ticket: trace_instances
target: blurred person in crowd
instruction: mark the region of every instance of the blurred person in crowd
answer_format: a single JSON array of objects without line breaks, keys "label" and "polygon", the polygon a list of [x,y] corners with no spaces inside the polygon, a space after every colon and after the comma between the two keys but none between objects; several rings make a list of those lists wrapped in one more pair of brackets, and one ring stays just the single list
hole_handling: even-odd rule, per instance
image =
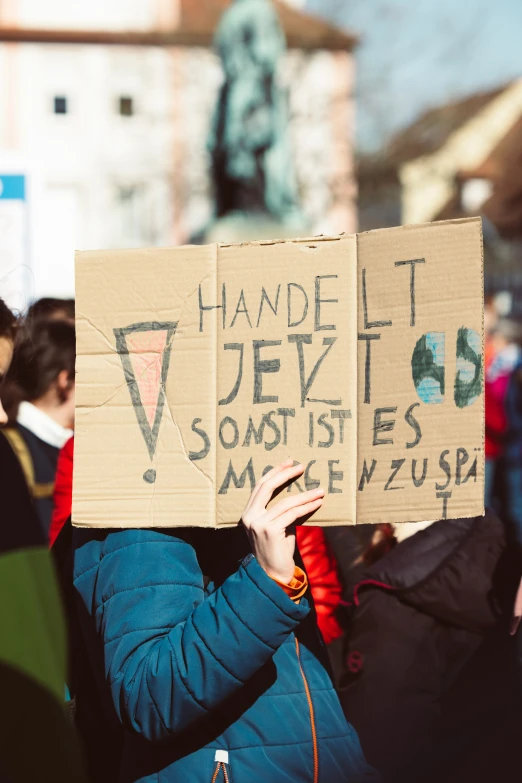
[{"label": "blurred person in crowd", "polygon": [[73,326],[63,321],[43,321],[25,327],[21,338],[16,346],[7,379],[10,387],[9,426],[5,428],[3,434],[8,439],[22,466],[44,533],[48,535],[51,520],[55,476],[58,457],[60,450],[73,434],[75,386],[75,331]]},{"label": "blurred person in crowd", "polygon": [[29,324],[38,323],[45,321],[56,320],[65,321],[73,325],[75,322],[75,303],[74,299],[62,299],[58,298],[44,297],[34,302],[28,309],[26,319]]},{"label": "blurred person in crowd", "polygon": [[[65,632],[54,574],[47,550],[47,542],[38,520],[21,467],[7,440],[0,435],[0,496],[2,500],[0,532],[0,588],[2,596],[0,603],[0,780],[12,783],[85,783],[76,739],[63,709],[63,685],[65,677]],[[2,382],[8,372],[18,327],[17,319],[0,299],[0,423],[5,424],[7,417],[1,403],[3,389]]]},{"label": "blurred person in crowd", "polygon": [[219,531],[204,528],[100,530],[73,529],[74,585],[80,604],[80,623],[99,692],[112,697],[112,711],[122,724],[125,734],[121,779],[143,783],[159,777],[165,782],[181,780],[205,783],[215,781],[352,783],[379,779],[362,755],[357,735],[346,722],[328,674],[324,646],[317,629],[306,574],[299,566],[294,523],[311,516],[321,505],[325,494],[320,488],[286,497],[267,509],[268,501],[286,485],[302,475],[304,468],[290,460],[267,473],[255,487],[238,527]]},{"label": "blurred person in crowd", "polygon": [[485,447],[486,459],[485,490],[485,503],[487,507],[494,506],[498,511],[500,473],[499,469],[504,452],[509,425],[506,407],[506,398],[511,377],[521,358],[521,350],[519,344],[522,332],[521,325],[513,319],[501,318],[490,334],[492,357],[485,374],[485,389],[486,433]]},{"label": "blurred person in crowd", "polygon": [[[522,562],[522,351],[519,346],[518,359],[509,378],[505,399],[506,433],[505,431],[503,454],[499,463],[500,469],[498,482],[499,504],[499,512],[508,527],[508,531],[515,546]],[[518,322],[516,338],[518,345],[522,345],[522,324]]]},{"label": "blurred person in crowd", "polygon": [[396,525],[393,545],[367,569],[354,594],[354,608],[346,649],[346,674],[339,693],[346,716],[359,733],[364,754],[383,776],[384,783],[449,783],[501,781],[505,783],[519,779],[518,738],[522,729],[522,697],[517,685],[519,675],[514,666],[514,641],[509,634],[512,608],[521,570],[507,543],[505,527],[493,513],[487,511],[485,517]]},{"label": "blurred person in crowd", "polygon": [[484,308],[484,337],[485,345],[484,349],[485,355],[485,370],[487,371],[496,353],[496,347],[494,337],[499,318],[495,303],[494,297],[485,297]]}]

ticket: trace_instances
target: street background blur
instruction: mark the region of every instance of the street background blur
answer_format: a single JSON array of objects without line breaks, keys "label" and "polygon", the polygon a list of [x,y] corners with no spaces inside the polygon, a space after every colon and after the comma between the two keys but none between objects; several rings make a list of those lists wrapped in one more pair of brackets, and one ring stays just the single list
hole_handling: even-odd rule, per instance
[{"label": "street background blur", "polygon": [[[213,114],[224,72],[212,45],[218,23],[230,0],[92,0],[88,3],[60,0],[1,0],[0,9],[0,277],[3,296],[18,309],[41,296],[74,296],[74,249],[180,244],[201,236],[215,212],[208,143]],[[274,0],[288,48],[278,67],[278,81],[287,94],[289,132],[300,206],[310,233],[333,233],[476,214],[484,215],[488,293],[508,290],[518,309],[522,221],[521,183],[522,103],[522,51],[519,45],[522,6],[515,0],[453,2],[422,0]]]}]

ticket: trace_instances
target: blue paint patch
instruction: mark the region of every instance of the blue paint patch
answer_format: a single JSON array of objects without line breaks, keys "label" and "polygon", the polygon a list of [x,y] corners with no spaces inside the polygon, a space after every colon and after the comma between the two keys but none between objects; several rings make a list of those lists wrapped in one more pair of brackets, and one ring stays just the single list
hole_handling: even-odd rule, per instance
[{"label": "blue paint patch", "polygon": [[25,200],[26,196],[26,179],[24,175],[0,175],[0,200]]},{"label": "blue paint patch", "polygon": [[444,367],[445,351],[445,334],[440,332],[434,332],[432,333],[427,333],[426,338],[426,346],[432,351],[434,364]]},{"label": "blue paint patch", "polygon": [[417,342],[412,357],[412,377],[419,398],[426,404],[439,404],[444,402],[445,386],[445,334],[441,332],[430,332],[422,336]]},{"label": "blue paint patch", "polygon": [[444,396],[441,392],[440,385],[434,378],[426,378],[417,386],[417,394],[422,401],[428,404],[439,404],[444,402]]}]

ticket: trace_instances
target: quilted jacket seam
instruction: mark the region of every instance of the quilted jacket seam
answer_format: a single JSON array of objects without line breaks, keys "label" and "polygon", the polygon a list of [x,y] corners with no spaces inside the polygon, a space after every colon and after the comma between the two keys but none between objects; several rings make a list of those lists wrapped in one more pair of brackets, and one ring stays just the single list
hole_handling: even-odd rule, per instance
[{"label": "quilted jacket seam", "polygon": [[273,651],[278,649],[269,644],[251,629],[233,607],[226,595],[222,589],[222,594],[226,602],[230,609],[237,618],[246,629],[259,641],[266,647]]},{"label": "quilted jacket seam", "polygon": [[199,631],[194,622],[192,617],[191,619],[191,623],[198,636],[201,640],[205,647],[211,655],[218,663],[223,669],[228,674],[237,682],[244,685],[244,682],[231,672],[216,655],[209,646]]},{"label": "quilted jacket seam", "polygon": [[[134,656],[135,651],[128,656],[124,663],[122,668],[116,673],[115,677],[109,680],[109,686],[112,688],[113,685],[117,683],[117,681],[121,679],[123,683],[126,672]],[[130,693],[129,696],[125,698],[125,707],[128,708],[128,698],[130,698]],[[136,673],[129,684],[130,687],[134,682],[136,675]],[[104,649],[105,647],[105,641],[104,643]]]},{"label": "quilted jacket seam", "polygon": [[145,670],[144,675],[145,682],[150,699],[153,706],[155,710],[161,725],[166,733],[170,736],[172,733],[167,727],[161,715],[155,700],[151,692],[148,681],[148,674],[150,662],[151,651],[150,651],[147,658]]},{"label": "quilted jacket seam", "polygon": [[134,682],[134,677],[129,684],[129,690],[125,689],[124,685],[124,681],[125,671],[128,665],[130,658],[129,658],[126,663],[122,672],[118,675],[116,677],[111,684],[111,686],[116,683],[120,678],[122,682],[121,685],[123,688],[124,703],[126,715],[125,717],[129,716],[129,711],[130,691],[133,686]]},{"label": "quilted jacket seam", "polygon": [[203,591],[202,587],[193,583],[173,581],[171,582],[149,583],[135,587],[118,590],[99,604],[96,609],[96,614],[108,603],[117,596],[126,593],[138,590],[143,590],[154,587],[176,587],[180,586],[191,587]]},{"label": "quilted jacket seam", "polygon": [[167,632],[171,630],[173,626],[167,625],[168,626],[163,626],[151,628],[143,628],[130,630],[122,633],[104,642],[105,645],[111,644],[117,641],[130,634],[134,633],[138,633],[154,631],[165,631]]},{"label": "quilted jacket seam", "polygon": [[167,638],[169,644],[172,651],[172,655],[177,674],[180,681],[183,686],[188,694],[199,708],[203,710],[206,715],[209,711],[208,708],[197,699],[195,695],[189,687],[185,680],[182,676],[180,671],[176,653],[174,647],[170,638],[170,634],[167,634],[166,638]]}]

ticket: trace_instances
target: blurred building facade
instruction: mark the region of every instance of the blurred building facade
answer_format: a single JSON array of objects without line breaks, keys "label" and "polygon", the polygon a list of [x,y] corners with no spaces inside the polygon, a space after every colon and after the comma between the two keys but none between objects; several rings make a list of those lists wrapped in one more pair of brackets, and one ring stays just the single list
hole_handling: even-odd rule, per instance
[{"label": "blurred building facade", "polygon": [[522,78],[492,90],[475,94],[463,100],[438,107],[423,114],[416,122],[394,137],[380,155],[360,159],[358,167],[359,183],[359,217],[361,230],[391,225],[418,223],[477,215],[483,218],[486,270],[486,294],[508,289],[513,291],[515,310],[522,314]]},{"label": "blurred building facade", "polygon": [[[23,174],[27,182],[26,248],[33,284],[28,296],[73,294],[73,249],[182,244],[206,225],[214,212],[206,142],[222,76],[220,62],[211,48],[215,28],[230,0],[91,0],[82,4],[59,0],[6,0],[0,8],[0,175]],[[353,163],[353,125],[354,37],[280,1],[274,0],[289,46],[279,77],[288,89],[292,141],[302,209],[315,233],[353,231],[356,226],[356,188]],[[9,259],[3,258],[0,277],[8,273]]]}]

